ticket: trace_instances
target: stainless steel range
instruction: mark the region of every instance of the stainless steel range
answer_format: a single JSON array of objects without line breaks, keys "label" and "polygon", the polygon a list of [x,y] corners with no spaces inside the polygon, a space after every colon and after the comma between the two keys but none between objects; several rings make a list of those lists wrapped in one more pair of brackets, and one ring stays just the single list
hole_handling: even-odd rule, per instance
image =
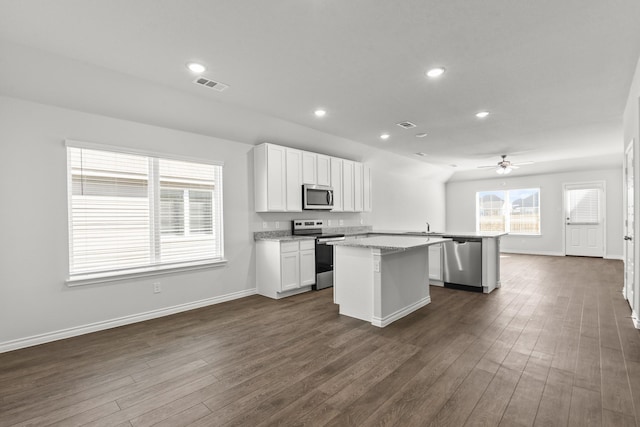
[{"label": "stainless steel range", "polygon": [[327,244],[327,242],[341,240],[345,239],[344,234],[327,233],[323,233],[322,229],[324,225],[323,220],[293,220],[292,227],[292,235],[303,235],[315,237],[315,254],[316,284],[311,288],[317,290],[333,286],[333,246]]}]

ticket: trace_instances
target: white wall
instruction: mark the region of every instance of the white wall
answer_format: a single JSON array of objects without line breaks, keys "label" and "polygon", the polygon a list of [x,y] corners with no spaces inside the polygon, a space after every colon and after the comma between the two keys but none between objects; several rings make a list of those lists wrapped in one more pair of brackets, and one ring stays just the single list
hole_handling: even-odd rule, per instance
[{"label": "white wall", "polygon": [[594,181],[605,181],[606,189],[605,257],[622,259],[622,167],[614,169],[594,170],[519,177],[515,175],[507,177],[482,180],[450,182],[446,184],[446,215],[447,230],[454,231],[475,230],[476,224],[476,191],[527,188],[541,188],[541,236],[506,236],[501,239],[501,251],[549,255],[564,255],[564,239],[563,184],[568,183]]},{"label": "white wall", "polygon": [[[261,229],[262,221],[288,220],[299,217],[318,218],[318,213],[276,214],[258,214],[254,212],[252,144],[243,143],[0,96],[0,222],[3,226],[0,236],[0,352],[54,339],[156,316],[170,310],[206,304],[253,293],[255,286],[255,262],[253,232]],[[64,282],[68,272],[66,161],[65,139],[69,139],[212,160],[224,161],[224,213],[225,255],[229,263],[224,267],[95,285],[68,287]],[[420,226],[425,217],[444,224],[444,185],[442,179],[426,173],[424,165],[351,142],[354,147],[361,146],[362,155],[349,157],[372,164],[374,192],[374,212],[366,214],[334,214],[333,219],[345,219],[345,225],[373,224],[396,229]],[[345,140],[336,138],[335,142],[314,150],[335,155],[341,155]],[[162,283],[162,294],[152,294],[152,282]]]},{"label": "white wall", "polygon": [[[3,225],[0,249],[0,348],[9,341],[139,314],[154,310],[231,294],[251,292],[255,285],[252,252],[252,236],[249,230],[250,218],[247,194],[251,189],[247,158],[252,146],[209,137],[118,120],[6,98],[0,98],[0,192],[1,196],[0,221]],[[90,286],[68,287],[64,284],[68,271],[68,250],[66,188],[66,138],[197,158],[224,161],[224,210],[225,255],[229,262],[226,267]],[[163,292],[153,295],[151,282],[161,281]]]}]

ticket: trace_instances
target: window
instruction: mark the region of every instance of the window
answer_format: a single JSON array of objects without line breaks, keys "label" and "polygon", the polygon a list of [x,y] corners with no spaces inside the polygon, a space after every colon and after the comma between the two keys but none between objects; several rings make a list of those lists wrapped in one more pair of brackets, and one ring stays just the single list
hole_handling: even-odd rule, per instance
[{"label": "window", "polygon": [[68,146],[70,265],[70,281],[90,275],[107,276],[149,271],[219,261],[223,259],[222,220],[222,166],[72,146]]},{"label": "window", "polygon": [[600,224],[600,188],[585,188],[583,189],[573,189],[567,190],[568,214],[568,219],[571,224]]},{"label": "window", "polygon": [[476,213],[476,231],[491,231],[508,232],[514,234],[530,234],[535,235],[540,234],[540,188],[535,189],[520,189],[500,191],[485,191],[476,193],[477,208]]}]

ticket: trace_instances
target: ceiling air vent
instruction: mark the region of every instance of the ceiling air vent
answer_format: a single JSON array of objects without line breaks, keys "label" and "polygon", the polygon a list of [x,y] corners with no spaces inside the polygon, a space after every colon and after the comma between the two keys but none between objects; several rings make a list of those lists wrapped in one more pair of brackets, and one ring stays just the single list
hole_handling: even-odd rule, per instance
[{"label": "ceiling air vent", "polygon": [[218,82],[203,77],[199,77],[192,81],[196,84],[221,92],[227,89],[229,86],[225,84]]},{"label": "ceiling air vent", "polygon": [[415,128],[416,126],[416,125],[410,122],[406,121],[402,122],[397,123],[397,125],[405,129]]}]

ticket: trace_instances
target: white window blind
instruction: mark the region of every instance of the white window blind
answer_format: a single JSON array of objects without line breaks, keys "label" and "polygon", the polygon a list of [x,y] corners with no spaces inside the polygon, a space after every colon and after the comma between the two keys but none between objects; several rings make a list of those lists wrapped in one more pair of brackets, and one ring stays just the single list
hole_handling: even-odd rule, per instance
[{"label": "white window blind", "polygon": [[600,224],[600,190],[597,188],[588,188],[586,189],[578,189],[568,190],[569,216],[569,222],[573,224]]},{"label": "white window blind", "polygon": [[99,273],[124,274],[142,269],[177,265],[198,261],[223,259],[222,222],[222,166],[77,147],[68,147],[69,192],[70,277]]}]

